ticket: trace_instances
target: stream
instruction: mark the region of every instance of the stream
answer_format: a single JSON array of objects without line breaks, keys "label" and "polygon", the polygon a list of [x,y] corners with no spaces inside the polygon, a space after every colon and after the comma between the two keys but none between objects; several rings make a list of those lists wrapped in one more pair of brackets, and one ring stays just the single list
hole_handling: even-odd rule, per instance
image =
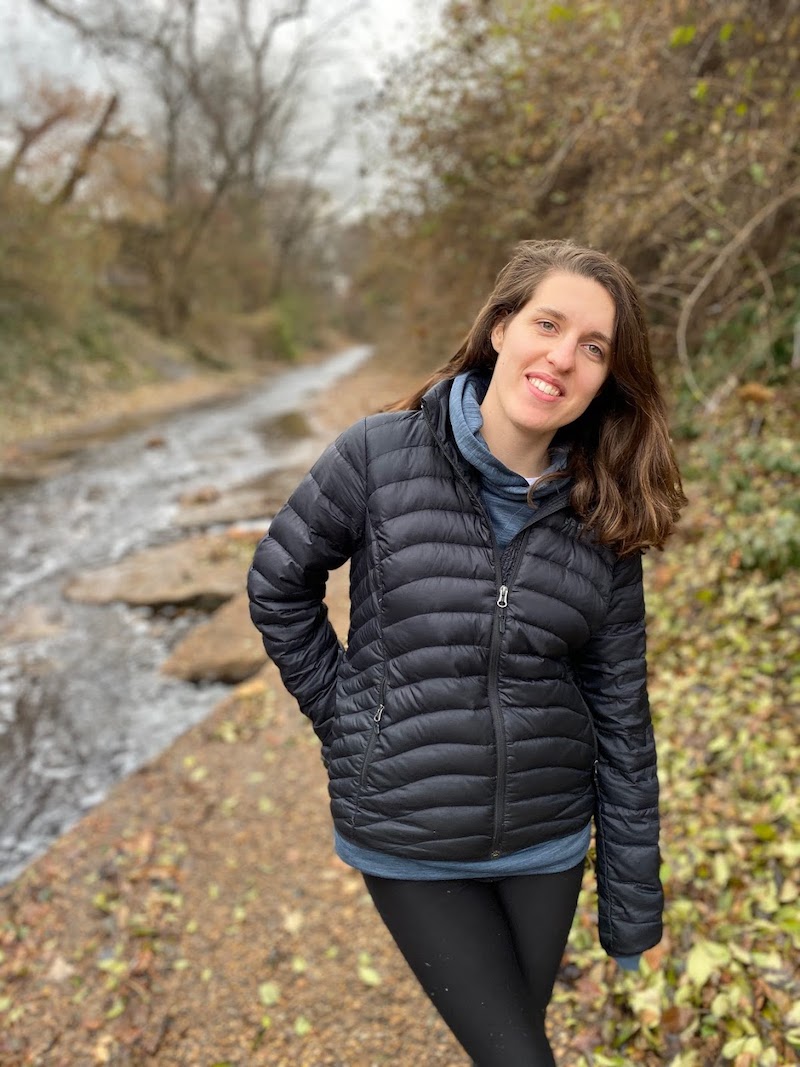
[{"label": "stream", "polygon": [[304,410],[313,395],[331,387],[370,356],[369,346],[356,346],[314,365],[287,371],[241,397],[214,406],[187,411],[74,455],[58,473],[29,486],[0,489],[0,620],[28,619],[24,636],[0,644],[0,884],[9,881],[92,806],[101,801],[113,784],[155,756],[180,734],[207,715],[230,688],[221,684],[195,685],[164,676],[159,669],[176,639],[198,620],[189,613],[161,614],[119,603],[97,606],[71,602],[61,595],[66,581],[78,572],[112,563],[139,549],[187,537],[188,531],[175,522],[181,497],[210,485],[223,491],[266,473],[313,460],[308,441],[271,441],[262,429],[269,419]]}]

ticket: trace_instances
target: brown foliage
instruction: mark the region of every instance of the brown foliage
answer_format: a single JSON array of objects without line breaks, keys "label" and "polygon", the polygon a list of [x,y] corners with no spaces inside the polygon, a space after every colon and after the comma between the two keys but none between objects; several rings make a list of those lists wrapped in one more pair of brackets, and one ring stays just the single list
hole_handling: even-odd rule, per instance
[{"label": "brown foliage", "polygon": [[[766,346],[784,331],[796,295],[787,273],[798,265],[797,233],[791,229],[800,190],[796,72],[800,53],[800,6],[796,0],[701,0],[646,4],[522,2],[518,0],[463,1],[447,7],[441,40],[394,83],[390,106],[402,123],[394,145],[398,192],[386,226],[395,247],[388,253],[384,232],[377,264],[398,278],[394,296],[404,299],[413,328],[430,346],[453,346],[494,276],[516,240],[534,237],[568,237],[602,249],[622,260],[640,280],[657,328],[656,347],[665,359],[678,347],[690,375],[690,351],[709,324],[720,330],[751,303],[756,323],[767,321]],[[734,372],[742,354],[731,353]]]}]

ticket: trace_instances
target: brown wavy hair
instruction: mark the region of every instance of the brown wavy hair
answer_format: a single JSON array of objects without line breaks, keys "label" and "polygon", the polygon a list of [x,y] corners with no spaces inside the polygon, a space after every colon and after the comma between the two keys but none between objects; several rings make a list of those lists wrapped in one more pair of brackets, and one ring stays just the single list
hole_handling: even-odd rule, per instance
[{"label": "brown wavy hair", "polygon": [[495,323],[512,318],[526,305],[543,279],[554,272],[570,273],[599,282],[612,297],[616,311],[608,376],[599,394],[580,417],[556,433],[552,445],[569,445],[568,473],[573,479],[570,503],[591,536],[623,556],[652,547],[662,548],[686,502],[669,436],[664,399],[653,366],[646,323],[636,285],[627,270],[604,253],[565,241],[529,241],[520,242],[511,259],[498,274],[495,287],[455,355],[434,373],[410,396],[390,406],[385,410],[419,410],[423,396],[434,384],[474,368],[493,370],[497,357],[490,336]]}]

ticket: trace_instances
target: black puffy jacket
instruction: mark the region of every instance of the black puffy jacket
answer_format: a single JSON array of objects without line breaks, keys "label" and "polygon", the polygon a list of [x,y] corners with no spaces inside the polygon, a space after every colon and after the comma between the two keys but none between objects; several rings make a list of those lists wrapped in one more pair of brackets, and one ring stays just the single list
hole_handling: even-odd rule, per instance
[{"label": "black puffy jacket", "polygon": [[[595,816],[601,943],[614,956],[633,955],[659,942],[663,899],[659,878],[657,761],[646,690],[644,615],[640,554],[622,559],[583,536],[565,490],[545,498],[500,558],[473,468],[461,457],[448,426],[449,380],[434,387],[423,400],[422,411],[372,415],[347,430],[326,450],[274,520],[256,552],[249,578],[252,617],[283,679],[322,741],[335,823],[343,836],[364,847],[414,859],[473,860],[494,857],[575,832]],[[350,559],[351,622],[346,650],[330,625],[323,599],[328,572]]]}]

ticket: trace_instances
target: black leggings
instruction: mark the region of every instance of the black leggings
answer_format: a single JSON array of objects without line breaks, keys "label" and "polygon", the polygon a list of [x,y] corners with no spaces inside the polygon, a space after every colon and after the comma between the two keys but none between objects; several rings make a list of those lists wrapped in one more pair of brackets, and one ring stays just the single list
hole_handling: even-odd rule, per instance
[{"label": "black leggings", "polygon": [[576,908],[584,862],[557,874],[506,877],[502,879],[429,881],[398,880],[364,875],[366,885],[380,914],[413,972],[451,1030],[478,1067],[554,1067],[555,1062],[544,1028],[545,1014]]}]

